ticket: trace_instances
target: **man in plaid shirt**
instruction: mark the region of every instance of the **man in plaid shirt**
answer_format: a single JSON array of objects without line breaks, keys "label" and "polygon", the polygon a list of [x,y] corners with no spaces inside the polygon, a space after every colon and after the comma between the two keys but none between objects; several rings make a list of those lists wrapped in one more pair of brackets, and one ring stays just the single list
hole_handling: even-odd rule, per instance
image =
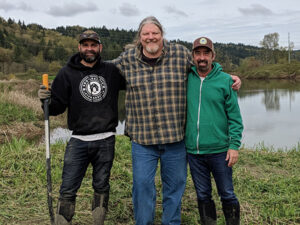
[{"label": "man in plaid shirt", "polygon": [[[159,21],[154,17],[147,17],[140,23],[134,47],[129,48],[116,59],[112,61],[120,70],[127,82],[125,105],[126,109],[126,122],[125,133],[131,138],[132,144],[133,190],[133,196],[134,214],[137,225],[146,225],[154,223],[156,199],[155,176],[158,160],[160,160],[163,191],[163,207],[162,224],[169,224],[176,225],[181,223],[181,199],[183,195],[185,187],[187,174],[187,163],[185,146],[183,141],[186,116],[186,91],[187,75],[192,63],[191,53],[188,49],[181,45],[173,43],[168,43],[163,37],[163,28]],[[240,78],[234,77],[236,81],[234,85],[240,87]]]}]

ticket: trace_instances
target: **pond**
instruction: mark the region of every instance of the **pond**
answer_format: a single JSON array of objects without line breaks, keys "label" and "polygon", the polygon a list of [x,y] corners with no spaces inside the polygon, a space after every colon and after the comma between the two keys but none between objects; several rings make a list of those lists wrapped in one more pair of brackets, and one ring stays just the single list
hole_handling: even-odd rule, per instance
[{"label": "pond", "polygon": [[239,92],[239,103],[241,111],[243,117],[244,129],[242,143],[247,147],[252,147],[260,143],[267,147],[282,148],[282,149],[296,147],[300,141],[300,82],[296,82],[283,80],[261,81],[251,80],[249,81],[243,81],[243,86]]},{"label": "pond", "polygon": [[[275,149],[289,149],[298,146],[298,142],[300,145],[300,82],[281,80],[273,80],[269,81],[259,80],[243,80],[242,89],[238,92],[240,109],[243,117],[244,129],[242,143],[245,147],[252,148],[258,146],[272,147]],[[117,134],[123,134],[125,125],[124,92],[122,92],[120,97],[119,106],[119,124],[117,128]],[[53,143],[59,138],[65,140],[69,138],[70,132],[61,128],[58,128],[52,132],[51,141]]]}]

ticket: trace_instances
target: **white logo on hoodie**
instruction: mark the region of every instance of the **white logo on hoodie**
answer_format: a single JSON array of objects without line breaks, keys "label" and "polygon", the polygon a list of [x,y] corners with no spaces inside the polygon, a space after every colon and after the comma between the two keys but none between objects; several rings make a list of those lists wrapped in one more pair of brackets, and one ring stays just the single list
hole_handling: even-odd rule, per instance
[{"label": "white logo on hoodie", "polygon": [[107,84],[104,78],[95,74],[90,74],[92,75],[87,75],[80,83],[79,87],[82,97],[88,101],[93,102],[98,102],[102,101],[105,97],[107,93]]}]

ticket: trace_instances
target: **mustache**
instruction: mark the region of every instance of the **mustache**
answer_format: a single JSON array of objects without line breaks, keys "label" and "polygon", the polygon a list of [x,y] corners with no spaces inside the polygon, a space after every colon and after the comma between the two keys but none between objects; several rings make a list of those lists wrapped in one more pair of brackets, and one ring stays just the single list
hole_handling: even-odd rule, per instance
[{"label": "mustache", "polygon": [[197,63],[199,64],[200,63],[204,63],[208,64],[208,61],[206,60],[198,60]]},{"label": "mustache", "polygon": [[147,40],[146,43],[157,43],[157,40],[151,39],[149,40]]},{"label": "mustache", "polygon": [[93,50],[88,50],[84,51],[85,55],[87,53],[91,53],[96,54],[97,52]]}]

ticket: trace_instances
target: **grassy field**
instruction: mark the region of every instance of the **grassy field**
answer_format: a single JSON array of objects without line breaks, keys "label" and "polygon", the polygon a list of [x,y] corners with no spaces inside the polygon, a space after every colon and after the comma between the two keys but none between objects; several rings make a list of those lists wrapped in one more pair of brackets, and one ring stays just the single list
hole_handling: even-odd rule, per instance
[{"label": "grassy field", "polygon": [[[0,145],[10,140],[14,137],[20,138],[23,137],[27,140],[35,140],[43,135],[44,131],[43,128],[44,124],[43,119],[43,114],[40,101],[37,96],[37,92],[41,81],[31,79],[26,81],[18,80],[0,80]],[[64,128],[66,125],[66,113],[57,117],[53,120],[51,124],[52,128],[59,126]]]},{"label": "grassy field", "polygon": [[298,61],[292,61],[289,65],[289,63],[284,61],[276,64],[271,64],[259,65],[259,66],[253,62],[249,62],[245,66],[242,62],[242,65],[238,68],[237,73],[241,78],[254,79],[295,79],[299,80],[300,78],[300,62]]},{"label": "grassy field", "polygon": [[[242,224],[300,224],[300,152],[298,147],[287,152],[270,151],[266,149],[247,150],[243,148],[240,153],[240,159],[234,170],[234,177],[235,191],[240,201],[241,209]],[[49,220],[46,196],[46,180],[44,148],[43,143],[37,145],[22,139],[13,139],[8,143],[1,145],[0,150],[1,179],[0,184],[0,224],[49,224]],[[111,190],[108,215],[106,224],[112,225],[121,224],[133,224],[133,213],[131,197],[131,188],[132,180],[130,146],[129,140],[124,136],[117,136],[116,149],[116,154],[111,177]],[[76,212],[72,225],[92,224],[91,210],[91,202],[93,191],[91,187],[91,169],[90,166],[78,194],[76,206]],[[199,224],[196,200],[196,196],[190,175],[189,174],[182,207],[182,224]],[[58,143],[51,146],[52,162],[52,170],[54,206],[56,205],[61,178],[65,143]],[[156,183],[158,195],[156,217],[156,224],[160,224],[160,220],[162,212],[161,197],[161,184],[158,170]],[[224,220],[217,194],[214,186],[213,194],[217,204],[218,224],[224,224]]]},{"label": "grassy field", "polygon": [[[36,80],[29,80],[25,82],[16,80],[10,81],[0,81],[0,225],[50,224],[47,205],[46,177],[44,145],[42,138],[44,131],[43,118],[39,100],[36,95],[40,82]],[[271,224],[275,225],[300,224],[300,145],[288,151],[279,151],[258,145],[257,149],[241,149],[239,162],[234,168],[234,177],[235,191],[240,201],[241,209],[242,224]],[[109,209],[106,225],[134,224],[131,196],[132,175],[131,168],[131,152],[129,139],[124,136],[117,136],[115,161],[112,170]],[[89,168],[78,194],[76,206],[76,212],[72,225],[87,225],[92,223],[91,208],[91,203],[93,192],[92,187],[92,169]],[[191,225],[199,224],[199,219],[196,201],[196,194],[189,174],[186,190],[183,198],[182,211],[182,224]],[[65,143],[61,142],[51,145],[54,209],[56,207],[62,172]],[[158,168],[156,180],[158,198],[155,224],[159,224],[162,213],[161,183]],[[218,224],[225,224],[219,199],[214,186],[213,195],[217,204]],[[51,127],[65,126],[66,114],[51,119]]]}]

